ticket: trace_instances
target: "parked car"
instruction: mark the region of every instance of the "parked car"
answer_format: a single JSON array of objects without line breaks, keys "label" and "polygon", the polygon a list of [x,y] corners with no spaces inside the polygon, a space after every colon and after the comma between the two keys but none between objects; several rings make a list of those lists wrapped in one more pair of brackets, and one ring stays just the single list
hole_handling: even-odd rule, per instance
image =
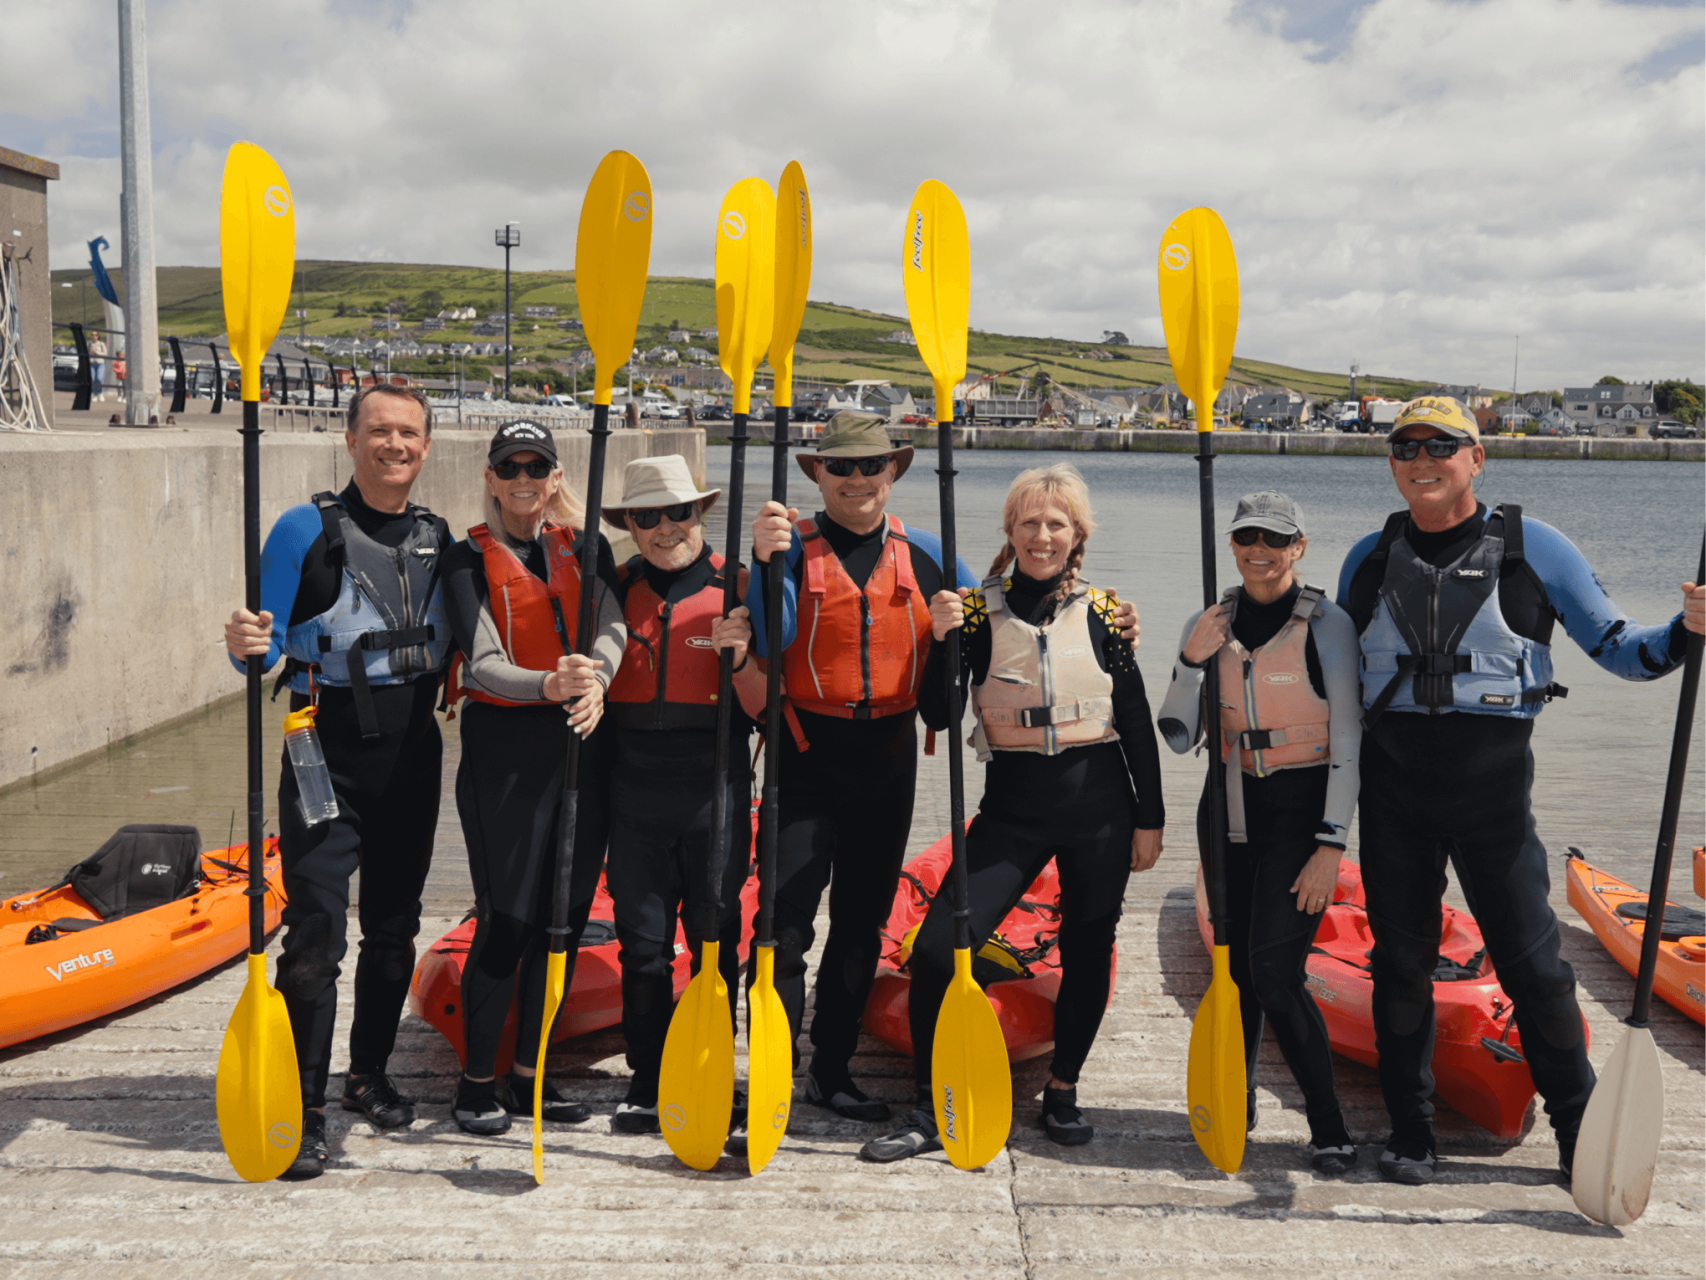
[{"label": "parked car", "polygon": [[726,406],[712,405],[696,411],[696,419],[700,421],[732,421],[732,413]]},{"label": "parked car", "polygon": [[1699,437],[1701,433],[1699,426],[1685,424],[1675,420],[1662,419],[1654,422],[1650,430],[1651,436],[1656,439],[1665,438],[1687,439]]}]

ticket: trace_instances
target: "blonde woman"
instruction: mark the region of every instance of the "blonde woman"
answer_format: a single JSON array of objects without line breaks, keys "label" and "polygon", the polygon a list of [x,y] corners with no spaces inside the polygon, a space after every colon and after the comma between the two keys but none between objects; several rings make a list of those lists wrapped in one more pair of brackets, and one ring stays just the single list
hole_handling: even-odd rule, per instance
[{"label": "blonde woman", "polygon": [[[566,720],[583,737],[567,949],[570,976],[604,859],[608,825],[609,734],[600,730],[605,690],[618,668],[626,642],[611,549],[598,537],[594,644],[590,658],[573,653],[581,583],[578,554],[585,519],[583,507],[566,485],[550,430],[524,421],[507,424],[493,436],[484,477],[487,523],[474,528],[446,557],[446,610],[461,657],[452,672],[450,698],[468,697],[461,714],[462,755],[455,791],[476,895],[476,927],[462,981],[466,1061],[453,1106],[454,1119],[467,1132],[489,1136],[509,1129],[509,1114],[529,1112],[543,1010],[554,867],[567,751]],[[496,1055],[519,977],[520,990],[514,1064],[507,1080],[496,1080]],[[545,1119],[577,1123],[591,1115],[586,1104],[568,1101],[548,1082],[543,1090]]]},{"label": "blonde woman", "polygon": [[[1081,570],[1093,525],[1088,489],[1075,467],[1058,465],[1025,471],[1012,483],[1002,511],[1005,541],[980,589],[933,596],[931,669],[921,684],[921,709],[928,725],[948,728],[942,669],[944,643],[958,643],[977,721],[971,742],[986,765],[985,791],[966,839],[972,948],[980,947],[1051,859],[1057,862],[1062,888],[1059,942],[1063,975],[1055,1011],[1055,1048],[1041,1119],[1051,1139],[1069,1146],[1090,1141],[1094,1130],[1076,1105],[1076,1086],[1108,1001],[1110,961],[1127,878],[1152,866],[1160,855],[1165,822],[1157,746],[1145,689],[1129,642],[1121,637],[1115,599],[1084,582]],[[863,1157],[887,1163],[941,1147],[930,1098],[931,1048],[940,1004],[952,974],[952,902],[945,892],[934,901],[912,951],[911,1023],[918,1102],[899,1130],[865,1145]]]}]

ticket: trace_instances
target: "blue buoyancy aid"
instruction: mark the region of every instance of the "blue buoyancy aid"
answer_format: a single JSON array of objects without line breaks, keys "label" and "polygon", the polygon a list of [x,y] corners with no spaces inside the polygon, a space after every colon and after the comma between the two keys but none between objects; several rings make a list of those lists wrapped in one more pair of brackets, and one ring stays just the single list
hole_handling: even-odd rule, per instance
[{"label": "blue buoyancy aid", "polygon": [[328,491],[312,498],[323,519],[328,555],[341,566],[340,593],[325,612],[289,627],[282,646],[289,660],[288,685],[294,692],[309,692],[309,667],[320,685],[353,688],[363,736],[377,736],[379,731],[369,687],[413,682],[442,670],[451,646],[451,632],[445,617],[440,580],[444,524],[428,510],[410,505],[416,523],[403,543],[394,550],[371,539],[351,520],[336,496]]},{"label": "blue buoyancy aid", "polygon": [[1385,560],[1376,611],[1361,636],[1364,724],[1370,730],[1387,710],[1433,714],[1456,711],[1524,718],[1536,717],[1541,704],[1568,692],[1555,684],[1549,645],[1519,636],[1507,624],[1500,607],[1498,586],[1501,572],[1523,560],[1521,507],[1507,504],[1490,513],[1481,538],[1453,563],[1437,569],[1418,556],[1402,534],[1407,513],[1399,513],[1390,520],[1370,558]]}]

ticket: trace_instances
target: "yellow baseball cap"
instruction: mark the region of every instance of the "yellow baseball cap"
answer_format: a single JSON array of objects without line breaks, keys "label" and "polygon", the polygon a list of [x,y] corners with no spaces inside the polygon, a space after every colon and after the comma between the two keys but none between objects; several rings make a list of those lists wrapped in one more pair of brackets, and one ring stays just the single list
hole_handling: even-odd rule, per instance
[{"label": "yellow baseball cap", "polygon": [[1451,436],[1468,439],[1475,444],[1480,444],[1479,428],[1475,420],[1456,399],[1439,396],[1424,396],[1409,401],[1402,406],[1393,428],[1386,439],[1390,442],[1409,426],[1422,425],[1432,426]]}]

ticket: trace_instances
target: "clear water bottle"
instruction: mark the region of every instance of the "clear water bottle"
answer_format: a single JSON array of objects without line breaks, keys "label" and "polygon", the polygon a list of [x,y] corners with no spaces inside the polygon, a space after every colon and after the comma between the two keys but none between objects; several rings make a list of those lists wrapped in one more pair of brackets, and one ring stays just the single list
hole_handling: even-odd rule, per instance
[{"label": "clear water bottle", "polygon": [[286,716],[283,727],[285,742],[298,787],[301,811],[307,825],[314,826],[336,817],[339,811],[325,758],[314,726],[315,706],[309,706]]}]

